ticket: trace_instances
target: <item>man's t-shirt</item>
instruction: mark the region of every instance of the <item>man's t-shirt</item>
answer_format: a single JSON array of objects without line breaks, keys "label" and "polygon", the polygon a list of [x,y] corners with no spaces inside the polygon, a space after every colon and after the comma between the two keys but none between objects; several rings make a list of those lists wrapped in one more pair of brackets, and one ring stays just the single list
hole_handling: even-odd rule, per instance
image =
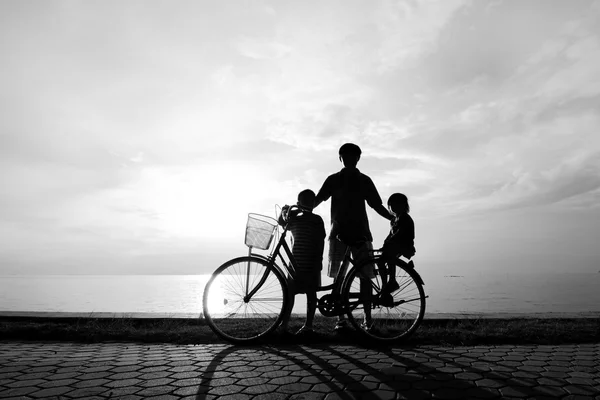
[{"label": "man's t-shirt", "polygon": [[376,207],[382,204],[381,198],[377,191],[373,182],[367,175],[361,173],[358,169],[346,167],[337,173],[330,175],[325,181],[317,196],[320,201],[327,201],[331,196],[331,225],[330,240],[335,239],[338,234],[342,234],[346,240],[351,241],[364,240],[373,241],[369,226],[365,203],[372,207]]}]

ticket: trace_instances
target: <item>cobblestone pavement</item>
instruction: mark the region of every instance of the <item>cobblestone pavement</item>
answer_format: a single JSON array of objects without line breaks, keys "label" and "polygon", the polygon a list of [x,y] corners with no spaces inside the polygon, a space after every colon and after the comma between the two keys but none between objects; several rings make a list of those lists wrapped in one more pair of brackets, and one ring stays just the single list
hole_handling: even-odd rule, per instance
[{"label": "cobblestone pavement", "polygon": [[428,346],[377,350],[344,345],[290,345],[274,347],[237,347],[229,345],[196,345],[109,343],[101,344],[0,342],[0,398],[29,399],[329,399],[510,398],[545,398],[600,399],[600,344],[551,346],[515,345],[460,347],[438,347]]}]

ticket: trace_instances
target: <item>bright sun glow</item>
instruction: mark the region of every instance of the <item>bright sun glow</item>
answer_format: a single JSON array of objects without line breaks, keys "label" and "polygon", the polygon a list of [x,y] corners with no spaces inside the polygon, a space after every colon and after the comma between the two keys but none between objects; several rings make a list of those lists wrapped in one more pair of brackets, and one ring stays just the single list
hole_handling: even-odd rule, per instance
[{"label": "bright sun glow", "polygon": [[144,172],[141,182],[145,208],[157,215],[155,228],[159,229],[169,235],[181,237],[193,237],[207,239],[221,239],[240,235],[245,226],[248,212],[255,212],[269,192],[268,188],[273,185],[263,174],[251,167],[232,164],[225,165],[215,164],[203,164],[173,171],[160,169],[149,169]]}]

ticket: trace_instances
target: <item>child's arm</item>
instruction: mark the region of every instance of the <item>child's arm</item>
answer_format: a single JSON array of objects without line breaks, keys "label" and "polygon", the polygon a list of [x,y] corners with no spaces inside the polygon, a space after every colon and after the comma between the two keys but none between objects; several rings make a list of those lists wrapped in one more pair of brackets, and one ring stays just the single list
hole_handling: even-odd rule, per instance
[{"label": "child's arm", "polygon": [[[289,206],[288,205],[284,205],[279,216],[278,221],[279,225],[284,226],[285,226],[287,222],[285,218],[284,219],[284,214],[286,214],[288,213],[289,209]],[[287,219],[287,214],[286,216]]]}]

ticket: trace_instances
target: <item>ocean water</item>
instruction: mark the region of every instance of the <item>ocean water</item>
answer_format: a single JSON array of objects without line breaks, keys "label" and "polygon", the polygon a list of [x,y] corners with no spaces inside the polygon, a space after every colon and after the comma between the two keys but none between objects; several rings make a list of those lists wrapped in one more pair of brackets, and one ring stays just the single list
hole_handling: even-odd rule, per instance
[{"label": "ocean water", "polygon": [[[209,275],[48,275],[44,276],[0,276],[0,312],[59,312],[82,313],[143,313],[176,315],[180,314],[200,315],[202,307],[202,294]],[[577,274],[556,273],[552,274],[479,274],[460,276],[424,275],[428,314],[491,314],[506,313],[510,314],[567,313],[600,313],[600,274]],[[305,313],[305,301],[302,295],[297,295],[294,313]],[[324,277],[323,284],[331,282],[330,278]]]}]

